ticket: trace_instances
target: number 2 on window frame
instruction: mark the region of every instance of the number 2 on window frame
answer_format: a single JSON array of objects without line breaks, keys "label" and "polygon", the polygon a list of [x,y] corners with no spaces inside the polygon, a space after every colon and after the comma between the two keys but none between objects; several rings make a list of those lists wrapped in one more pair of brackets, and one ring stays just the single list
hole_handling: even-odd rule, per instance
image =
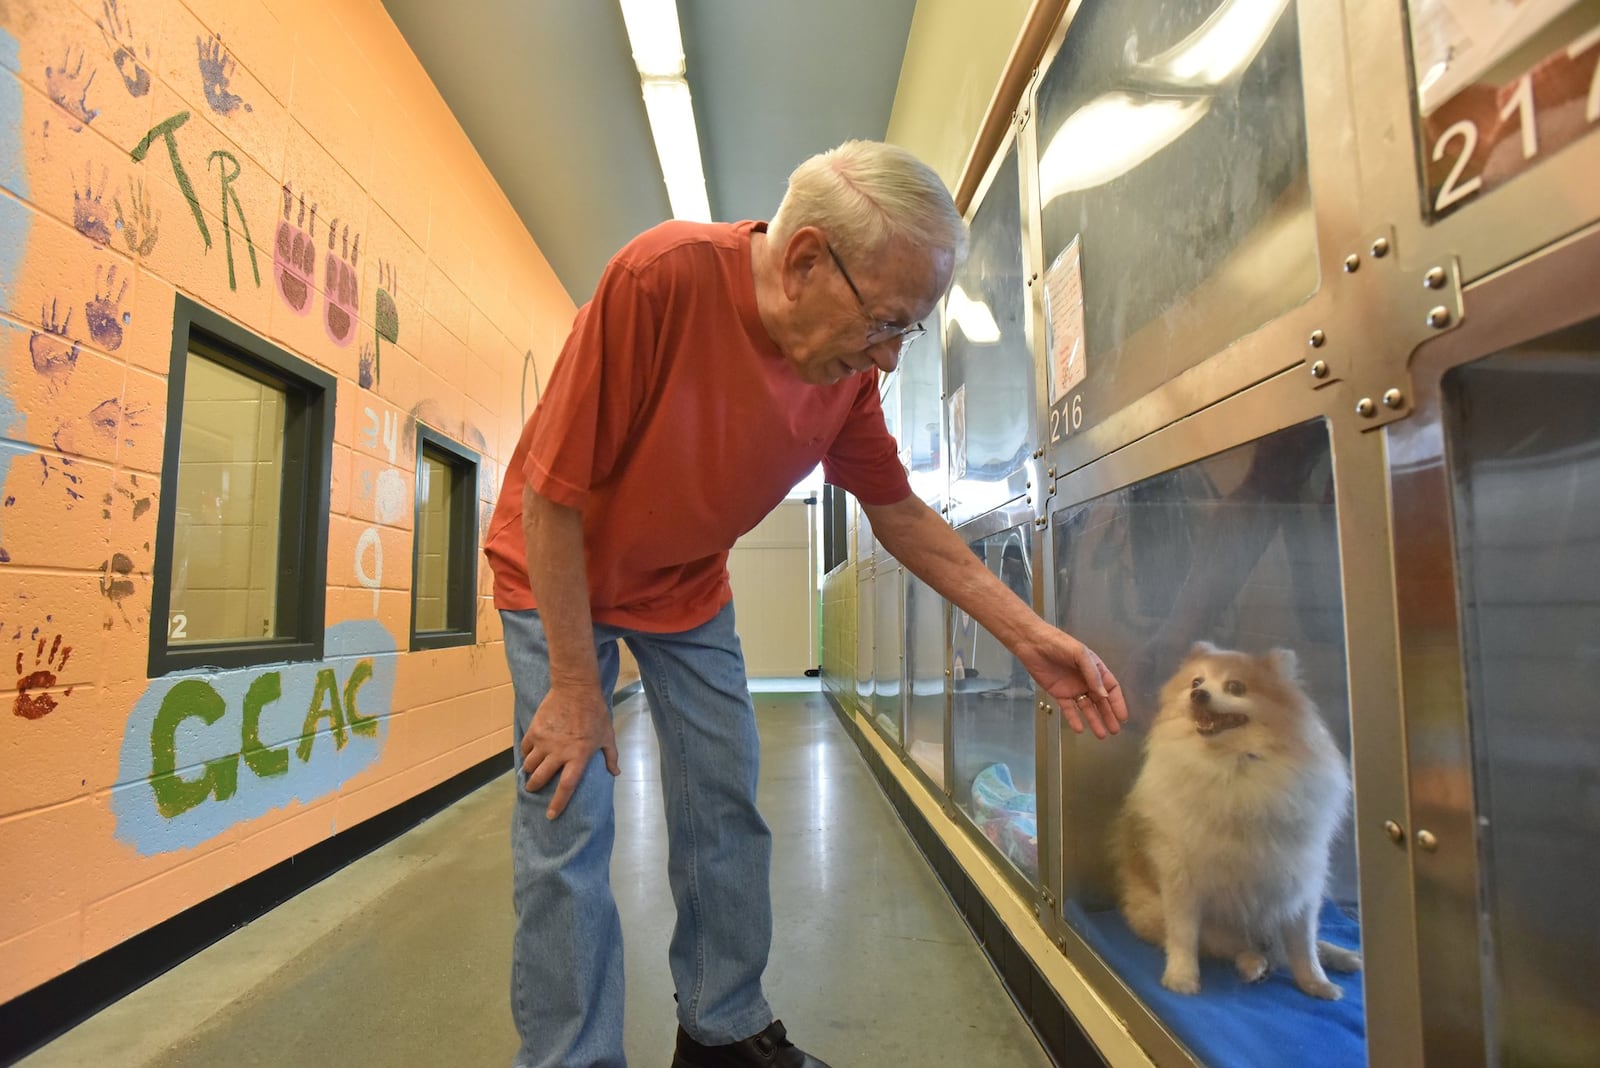
[{"label": "number 2 on window frame", "polygon": [[1461,120],[1445,130],[1435,144],[1431,158],[1437,163],[1445,157],[1447,143],[1459,135],[1465,144],[1439,191],[1434,207],[1435,213],[1441,213],[1448,207],[1477,192],[1482,187],[1482,176],[1476,176],[1458,187],[1457,184],[1477,147],[1478,133],[1476,125],[1469,120]]}]

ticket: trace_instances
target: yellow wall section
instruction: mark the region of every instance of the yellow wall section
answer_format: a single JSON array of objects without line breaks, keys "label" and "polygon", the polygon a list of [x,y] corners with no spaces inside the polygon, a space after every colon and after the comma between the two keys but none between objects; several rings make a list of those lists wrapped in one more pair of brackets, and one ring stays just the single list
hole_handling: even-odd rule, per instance
[{"label": "yellow wall section", "polygon": [[[416,420],[483,453],[480,506],[486,516],[534,393],[531,358],[546,382],[575,308],[377,0],[5,0],[0,10],[0,478],[0,666],[18,673],[0,711],[0,1001],[6,1000],[322,839],[390,807],[509,745],[511,697],[487,568],[480,564],[478,646],[408,654]],[[331,717],[304,743],[318,761],[366,750],[365,764],[327,789],[267,807],[244,804],[266,765],[239,761],[241,711],[231,697],[212,737],[196,718],[166,748],[190,782],[231,761],[238,780],[170,820],[149,800],[158,733],[137,718],[170,682],[145,677],[175,295],[179,291],[337,376],[326,623],[365,629],[399,652],[369,658],[370,680],[347,658],[304,668],[318,678],[311,709],[331,708],[343,691],[349,730],[335,736]],[[267,669],[215,673],[207,684],[231,693]],[[293,273],[294,237],[310,234],[310,272]],[[223,758],[196,757],[197,738],[212,738]],[[377,354],[378,375],[366,389],[362,363]],[[164,822],[189,821],[176,848]],[[276,743],[294,768],[301,761],[293,741]]]},{"label": "yellow wall section", "polygon": [[917,0],[886,139],[906,148],[930,164],[951,189],[955,189],[992,95],[1031,5],[1030,0],[986,0],[982,4],[963,0]]}]

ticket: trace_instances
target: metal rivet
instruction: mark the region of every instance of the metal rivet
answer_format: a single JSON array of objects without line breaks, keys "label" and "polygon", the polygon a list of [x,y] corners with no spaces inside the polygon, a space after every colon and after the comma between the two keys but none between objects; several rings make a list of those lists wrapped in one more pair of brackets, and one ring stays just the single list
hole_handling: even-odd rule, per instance
[{"label": "metal rivet", "polygon": [[1358,254],[1352,253],[1345,258],[1344,263],[1344,270],[1348,273],[1353,273],[1359,269],[1360,263],[1360,258]]},{"label": "metal rivet", "polygon": [[1065,935],[1058,935],[1056,939],[1056,944],[1058,949],[1065,950],[1066,943],[1066,939]]},{"label": "metal rivet", "polygon": [[1392,842],[1399,844],[1403,842],[1404,838],[1404,829],[1395,821],[1391,819],[1384,821],[1383,827],[1386,834]]},{"label": "metal rivet", "polygon": [[949,678],[953,677],[953,673],[951,669],[945,669],[945,677]]},{"label": "metal rivet", "polygon": [[1430,830],[1423,829],[1416,832],[1416,841],[1419,847],[1428,852],[1433,852],[1437,850],[1438,842],[1434,834]]},{"label": "metal rivet", "polygon": [[1404,401],[1404,397],[1402,391],[1397,388],[1391,388],[1384,393],[1382,397],[1382,402],[1386,408],[1397,409],[1401,407]]},{"label": "metal rivet", "polygon": [[1032,485],[1031,480],[1025,481],[1025,488],[1030,490]]},{"label": "metal rivet", "polygon": [[1326,362],[1322,360],[1317,360],[1311,365],[1310,372],[1314,379],[1322,379],[1327,377],[1329,373],[1329,368]]},{"label": "metal rivet", "polygon": [[1326,339],[1325,332],[1319,328],[1313,330],[1309,337],[1309,344],[1314,348],[1319,348],[1325,343]]},{"label": "metal rivet", "polygon": [[1451,322],[1451,314],[1448,308],[1441,305],[1431,309],[1427,316],[1427,324],[1435,328],[1443,328]]},{"label": "metal rivet", "polygon": [[1435,266],[1427,271],[1424,277],[1424,283],[1427,288],[1434,289],[1439,289],[1444,286],[1446,279],[1446,273],[1442,267]]},{"label": "metal rivet", "polygon": [[1056,475],[1057,471],[1057,466],[1053,464],[1049,466],[1047,473],[1052,478]]},{"label": "metal rivet", "polygon": [[1374,241],[1371,247],[1372,255],[1376,258],[1381,258],[1387,255],[1390,246],[1387,237],[1380,237]]},{"label": "metal rivet", "polygon": [[1370,417],[1374,415],[1376,411],[1376,405],[1370,397],[1364,397],[1357,402],[1356,409],[1357,413],[1363,417]]}]

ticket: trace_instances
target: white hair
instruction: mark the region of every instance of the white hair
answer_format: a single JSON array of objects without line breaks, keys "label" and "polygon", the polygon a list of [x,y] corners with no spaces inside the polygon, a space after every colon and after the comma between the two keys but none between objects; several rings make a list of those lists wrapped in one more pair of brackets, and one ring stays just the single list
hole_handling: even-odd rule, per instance
[{"label": "white hair", "polygon": [[902,147],[880,142],[852,140],[805,160],[790,175],[787,191],[769,226],[770,237],[781,247],[802,227],[814,226],[824,231],[832,245],[847,256],[873,255],[898,238],[921,250],[950,252],[958,263],[964,259],[968,241],[967,227],[942,179],[928,166]]}]

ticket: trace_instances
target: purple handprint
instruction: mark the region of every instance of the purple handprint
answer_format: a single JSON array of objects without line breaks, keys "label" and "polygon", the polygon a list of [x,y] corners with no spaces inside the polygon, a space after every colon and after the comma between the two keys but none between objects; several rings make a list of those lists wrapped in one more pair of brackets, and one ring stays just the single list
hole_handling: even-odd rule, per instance
[{"label": "purple handprint", "polygon": [[335,232],[339,220],[335,219],[330,226],[328,250],[325,262],[325,324],[328,335],[335,344],[346,347],[353,338],[358,315],[359,283],[355,268],[359,254],[360,234],[356,236],[353,247],[349,240],[348,225],[343,230],[341,252],[335,253]]},{"label": "purple handprint", "polygon": [[48,313],[41,304],[41,330],[33,332],[30,338],[30,354],[34,368],[55,388],[61,387],[73,371],[79,352],[78,342],[67,343],[71,312],[70,307],[64,320],[58,320],[58,304],[53,298]]},{"label": "purple handprint", "polygon": [[79,49],[76,65],[72,64],[72,50],[69,46],[65,54],[63,64],[60,70],[50,67],[46,67],[46,83],[50,98],[76,121],[71,128],[77,132],[99,114],[98,109],[87,108],[86,98],[95,74],[92,70],[87,80],[82,80],[84,53]]},{"label": "purple handprint", "polygon": [[105,273],[103,293],[101,289],[101,268],[97,266],[95,296],[85,307],[89,331],[94,342],[106,351],[115,351],[123,342],[123,327],[126,317],[119,307],[128,287],[127,279],[123,280],[121,288],[113,299],[112,290],[116,284],[117,268],[114,264]]},{"label": "purple handprint", "polygon": [[210,107],[219,114],[229,115],[242,105],[246,112],[252,111],[251,105],[243,102],[240,96],[229,91],[229,84],[236,67],[235,60],[223,49],[220,37],[207,41],[197,36],[198,61],[205,96]]},{"label": "purple handprint", "polygon": [[74,227],[80,233],[101,245],[109,244],[111,237],[111,223],[103,197],[108,176],[108,169],[103,167],[99,191],[94,191],[92,179],[92,163],[86,169],[86,181],[82,194],[74,186]]},{"label": "purple handprint", "polygon": [[150,60],[150,51],[147,43],[143,49],[145,60],[142,64],[138,58],[138,44],[132,33],[131,17],[125,21],[118,10],[118,0],[101,0],[105,19],[96,21],[109,47],[115,48],[113,59],[128,91],[132,97],[142,97],[148,93],[151,83],[150,73],[146,65]]}]

